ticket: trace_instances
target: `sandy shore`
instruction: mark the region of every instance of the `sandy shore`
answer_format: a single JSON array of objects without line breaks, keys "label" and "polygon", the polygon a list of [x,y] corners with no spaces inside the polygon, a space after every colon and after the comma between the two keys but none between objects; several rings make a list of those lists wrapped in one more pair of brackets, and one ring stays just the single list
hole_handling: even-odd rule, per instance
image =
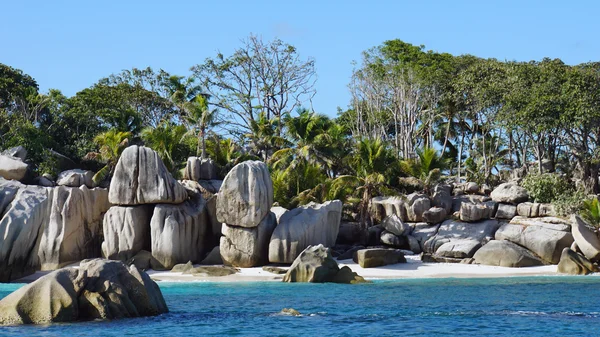
[{"label": "sandy shore", "polygon": [[[347,266],[368,280],[385,279],[424,278],[445,278],[449,277],[460,278],[478,278],[501,277],[530,276],[544,276],[559,275],[556,265],[522,268],[514,268],[490,266],[446,263],[422,263],[418,255],[406,256],[408,262],[404,264],[397,264],[373,268],[362,268],[350,259],[338,261],[340,267]],[[281,281],[283,276],[264,271],[260,266],[254,268],[240,268],[240,272],[236,274],[222,277],[207,277],[187,275],[180,273],[149,271],[150,276],[157,281],[177,282],[241,282],[264,281]]]},{"label": "sandy shore", "polygon": [[[418,255],[406,255],[407,263],[391,265],[373,268],[362,268],[350,259],[338,261],[340,267],[347,266],[360,275],[369,280],[386,279],[427,278],[484,278],[530,276],[545,276],[562,275],[557,272],[557,265],[552,265],[535,267],[517,268],[477,265],[446,263],[423,263]],[[155,281],[176,282],[245,282],[268,281],[281,281],[283,276],[264,271],[261,266],[252,268],[240,268],[238,273],[231,275],[218,277],[196,276],[177,272],[148,270],[147,272]],[[37,273],[15,281],[19,283],[29,283],[50,272],[35,272]],[[600,272],[593,275],[600,278]]]}]

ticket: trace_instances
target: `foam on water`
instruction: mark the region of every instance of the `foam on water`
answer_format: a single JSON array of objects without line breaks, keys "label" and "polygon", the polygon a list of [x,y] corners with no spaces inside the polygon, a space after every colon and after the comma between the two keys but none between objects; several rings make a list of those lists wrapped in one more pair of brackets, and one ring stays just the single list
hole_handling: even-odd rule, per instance
[{"label": "foam on water", "polygon": [[[560,336],[569,335],[593,336],[600,321],[600,279],[596,277],[519,277],[515,278],[473,279],[424,279],[388,280],[362,285],[258,283],[195,283],[165,282],[159,283],[171,312],[162,316],[104,322],[93,322],[0,328],[0,335],[46,336],[51,335],[96,335],[111,336],[134,335],[159,336],[188,335],[239,336],[290,336],[294,335],[379,336],[494,335]],[[0,284],[0,298],[22,285]],[[295,308],[302,316],[278,315],[283,308]]]}]

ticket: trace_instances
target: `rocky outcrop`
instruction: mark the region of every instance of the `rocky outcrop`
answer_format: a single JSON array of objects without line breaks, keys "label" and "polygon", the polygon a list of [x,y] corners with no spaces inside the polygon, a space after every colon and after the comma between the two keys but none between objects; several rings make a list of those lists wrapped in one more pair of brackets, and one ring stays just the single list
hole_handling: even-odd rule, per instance
[{"label": "rocky outcrop", "polygon": [[322,245],[309,246],[300,253],[286,273],[283,278],[283,282],[302,282],[321,283],[328,282],[353,284],[366,282],[363,278],[353,272],[346,266],[340,269],[337,263],[331,255],[330,250]]},{"label": "rocky outcrop", "polygon": [[269,255],[269,241],[276,225],[275,215],[269,212],[257,226],[252,228],[233,226],[223,224],[222,231],[223,235],[220,240],[220,253],[223,260],[224,264],[239,267],[250,267],[263,265],[267,263]]},{"label": "rocky outcrop", "polygon": [[592,231],[582,219],[578,216],[574,216],[572,219],[572,233],[574,240],[581,251],[586,258],[594,262],[600,261],[600,239],[597,234]]},{"label": "rocky outcrop", "polygon": [[205,200],[206,217],[207,223],[205,233],[206,238],[205,242],[208,247],[218,245],[221,235],[221,230],[222,224],[217,220],[216,213],[216,204],[218,195],[216,194],[221,186],[222,181],[218,180],[202,180],[198,182],[189,180],[184,180],[180,182],[186,189],[190,198],[198,198],[195,196],[199,195]]},{"label": "rocky outcrop", "polygon": [[393,214],[393,215],[388,216],[381,222],[380,226],[385,230],[395,235],[400,236],[407,235],[411,232],[411,227],[400,219],[397,215]]},{"label": "rocky outcrop", "polygon": [[103,225],[104,241],[102,244],[102,255],[109,259],[116,259],[126,261],[142,250],[149,250],[150,246],[150,222],[152,211],[151,205],[141,205],[139,206],[112,206],[104,216]]},{"label": "rocky outcrop", "polygon": [[27,186],[14,181],[0,180],[0,282],[7,282],[31,274],[39,267],[38,248],[40,239],[52,205],[52,194],[48,188],[33,186]]},{"label": "rocky outcrop", "polygon": [[517,244],[528,249],[540,257],[548,263],[554,264],[558,264],[563,249],[569,247],[573,242],[573,237],[568,230],[562,231],[561,228],[553,224],[548,224],[541,222],[529,225],[521,223],[517,217],[510,223],[502,225],[495,234],[496,240],[507,240]]},{"label": "rocky outcrop", "polygon": [[452,194],[452,186],[443,184],[439,184],[434,187],[431,203],[432,206],[442,208],[446,210],[446,214],[450,214],[452,211],[452,205],[453,201]]},{"label": "rocky outcrop", "polygon": [[101,253],[100,249],[102,238],[102,220],[105,212],[109,209],[108,196],[108,190],[100,188],[88,189],[85,185],[78,188],[61,186],[47,190],[51,193],[52,202],[45,225],[42,230],[38,253],[40,264],[42,270],[54,270],[68,264],[88,258],[99,257]]},{"label": "rocky outcrop", "polygon": [[69,322],[81,320],[106,319],[113,319],[131,317],[152,316],[168,312],[166,304],[158,286],[149,277],[146,273],[139,271],[134,265],[128,268],[121,262],[96,259],[82,261],[79,270],[72,268],[66,268],[51,273],[17,290],[0,301],[0,325],[31,324],[44,324],[58,322]]},{"label": "rocky outcrop", "polygon": [[560,261],[558,264],[558,272],[561,273],[576,275],[586,275],[598,271],[598,267],[586,258],[583,256],[568,248],[564,248],[561,255]]},{"label": "rocky outcrop", "polygon": [[426,223],[415,223],[410,225],[412,229],[411,234],[407,237],[410,249],[412,251],[417,254],[421,253],[423,250],[423,246],[426,241],[437,234],[440,224],[435,225],[431,225]]},{"label": "rocky outcrop", "polygon": [[540,217],[553,216],[555,215],[554,208],[552,204],[535,203],[528,202],[524,202],[517,205],[517,215],[532,218]]},{"label": "rocky outcrop", "polygon": [[507,219],[509,220],[516,216],[517,212],[517,206],[508,204],[504,204],[500,203],[497,208],[496,213],[494,217],[498,219]]},{"label": "rocky outcrop", "polygon": [[406,217],[405,221],[417,222],[424,221],[423,214],[425,212],[431,208],[430,200],[428,196],[424,194],[413,193],[406,196]]},{"label": "rocky outcrop", "polygon": [[435,253],[437,256],[461,259],[472,257],[478,249],[482,247],[482,243],[478,240],[468,239],[458,239],[457,240],[453,240],[444,243],[437,249]]},{"label": "rocky outcrop", "polygon": [[517,184],[510,182],[501,184],[492,191],[491,195],[490,195],[493,201],[501,203],[515,204],[515,205],[520,203],[525,202],[529,199],[529,195],[526,189],[517,185]]},{"label": "rocky outcrop", "polygon": [[123,151],[115,169],[113,177],[111,181],[109,192],[109,200],[112,204],[121,205],[133,205],[163,203],[172,203],[176,204],[181,203],[186,200],[188,196],[185,188],[176,181],[167,170],[157,153],[149,148],[135,145],[127,148]]},{"label": "rocky outcrop", "polygon": [[199,264],[207,248],[205,247],[206,233],[209,226],[209,221],[207,215],[206,203],[199,192],[194,197],[179,205],[165,204],[159,204],[155,206],[150,225],[150,231],[151,251],[154,258],[162,264],[164,268],[168,269],[172,268],[175,264],[191,261]]},{"label": "rocky outcrop", "polygon": [[369,249],[365,249],[359,250],[355,252],[353,258],[354,262],[359,264],[363,268],[369,268],[383,266],[393,264],[402,263],[406,263],[406,259],[402,251],[397,249],[373,248]]},{"label": "rocky outcrop", "polygon": [[503,240],[492,240],[485,245],[476,252],[473,257],[478,264],[507,267],[526,267],[543,265],[541,259],[534,255],[529,250],[509,241]]},{"label": "rocky outcrop", "polygon": [[[447,257],[453,257],[457,256],[472,257],[473,249],[473,244],[476,242],[483,245],[493,238],[495,233],[499,226],[498,220],[487,220],[479,222],[468,223],[452,220],[446,220],[440,226],[436,235],[429,238],[423,245],[423,251],[432,254],[436,254],[440,256],[445,256],[436,253],[443,244],[449,243],[444,250]],[[465,241],[472,243],[466,246]],[[453,247],[455,249],[447,249]]]},{"label": "rocky outcrop", "polygon": [[491,200],[488,196],[476,195],[460,195],[453,197],[452,206],[452,212],[458,212],[461,210],[462,204],[466,203],[469,204],[481,204],[489,202]]},{"label": "rocky outcrop", "polygon": [[267,165],[259,161],[246,161],[237,165],[227,174],[219,191],[219,195],[216,206],[217,219],[222,223],[226,223],[230,225],[249,228],[256,227],[269,212],[273,202],[273,188],[271,179]]},{"label": "rocky outcrop", "polygon": [[397,196],[387,197],[383,196],[379,196],[371,199],[370,204],[370,213],[375,222],[380,222],[388,216],[395,215],[404,220],[407,218],[405,202],[404,198]]},{"label": "rocky outcrop", "polygon": [[0,177],[9,180],[20,180],[24,178],[27,172],[28,165],[18,158],[10,156],[4,155],[0,155]]},{"label": "rocky outcrop", "polygon": [[467,222],[475,222],[492,218],[495,212],[496,203],[492,201],[478,204],[464,203],[461,204],[460,213],[460,220]]},{"label": "rocky outcrop", "polygon": [[200,157],[188,157],[187,162],[184,173],[184,179],[189,180],[197,181],[202,180],[212,180],[217,179],[217,169],[215,164],[212,159],[208,158],[203,159]]},{"label": "rocky outcrop", "polygon": [[433,207],[423,213],[423,218],[427,223],[436,224],[443,222],[445,219],[447,214],[446,209],[439,207]]},{"label": "rocky outcrop", "polygon": [[272,263],[292,263],[303,250],[310,245],[315,245],[322,244],[328,247],[334,247],[337,238],[340,224],[342,209],[342,203],[338,199],[320,204],[313,203],[290,210],[286,212],[282,215],[276,228],[271,238],[269,246],[269,261]]},{"label": "rocky outcrop", "polygon": [[94,173],[92,171],[88,171],[79,169],[74,169],[61,172],[58,176],[56,181],[56,185],[61,186],[75,187],[86,186],[89,188],[95,187],[93,180]]}]

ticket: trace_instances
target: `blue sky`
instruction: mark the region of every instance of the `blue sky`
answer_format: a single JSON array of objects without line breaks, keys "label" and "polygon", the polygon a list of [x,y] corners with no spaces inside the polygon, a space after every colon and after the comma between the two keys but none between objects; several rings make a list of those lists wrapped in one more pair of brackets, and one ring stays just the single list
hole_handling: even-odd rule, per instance
[{"label": "blue sky", "polygon": [[301,56],[315,58],[318,77],[313,105],[316,111],[334,116],[338,106],[345,108],[349,101],[348,85],[353,60],[360,60],[361,52],[390,39],[398,38],[414,44],[424,44],[429,49],[456,54],[467,54],[511,60],[538,60],[544,57],[560,58],[570,65],[600,59],[599,22],[600,1],[415,1],[231,1],[5,1],[0,6],[1,17],[0,24],[0,62],[21,69],[35,78],[44,92],[55,87],[70,96],[112,73],[135,67],[162,68],[174,74],[189,75],[189,68],[220,51],[227,55],[241,45],[240,40],[253,33],[267,40],[277,37],[297,47]]}]

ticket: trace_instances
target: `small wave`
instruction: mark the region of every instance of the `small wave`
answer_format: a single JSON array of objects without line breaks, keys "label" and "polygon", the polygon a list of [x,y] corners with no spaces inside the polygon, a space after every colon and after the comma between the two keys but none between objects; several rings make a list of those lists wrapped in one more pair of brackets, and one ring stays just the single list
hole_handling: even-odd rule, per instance
[{"label": "small wave", "polygon": [[583,312],[571,311],[553,312],[533,311],[520,310],[516,311],[509,311],[505,313],[509,315],[528,316],[541,316],[562,317],[577,317],[596,318],[600,317],[600,312]]}]

